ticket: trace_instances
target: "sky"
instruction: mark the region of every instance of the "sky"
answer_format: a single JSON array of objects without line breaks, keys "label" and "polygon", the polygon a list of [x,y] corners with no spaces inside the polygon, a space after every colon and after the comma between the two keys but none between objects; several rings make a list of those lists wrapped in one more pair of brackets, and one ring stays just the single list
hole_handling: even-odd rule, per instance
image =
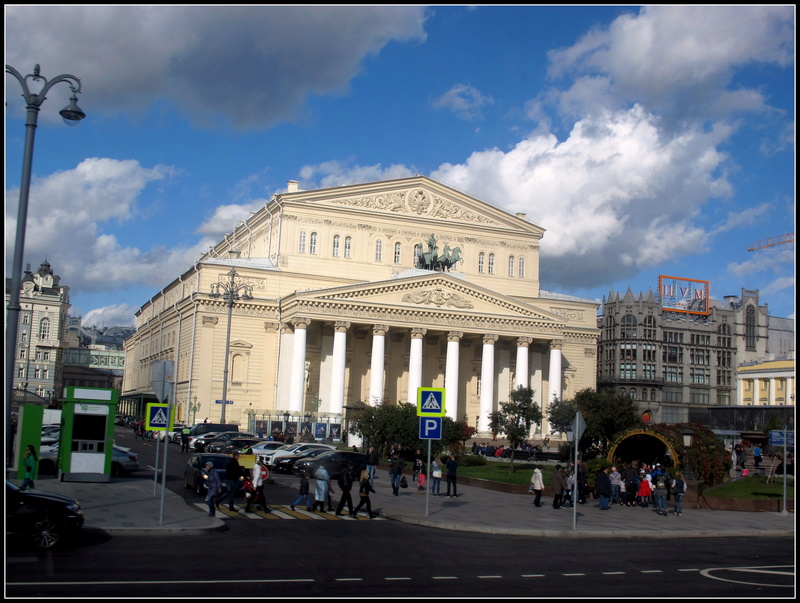
[{"label": "sky", "polygon": [[[69,73],[82,81],[78,103],[87,116],[77,127],[66,127],[57,112],[69,103],[70,87],[60,82],[50,90],[40,112],[35,147],[24,259],[35,270],[46,259],[70,290],[71,316],[82,316],[85,326],[129,326],[140,306],[195,263],[202,253],[294,180],[305,190],[423,175],[514,214],[520,212],[547,231],[541,242],[541,288],[600,302],[610,291],[657,292],[659,275],[710,281],[712,299],[757,289],[771,316],[795,318],[795,245],[791,243],[747,252],[754,242],[795,232],[795,6],[221,6],[5,6],[6,63],[26,76],[39,64],[46,79]],[[25,128],[25,111],[19,81],[6,73],[5,266],[11,274]]]}]

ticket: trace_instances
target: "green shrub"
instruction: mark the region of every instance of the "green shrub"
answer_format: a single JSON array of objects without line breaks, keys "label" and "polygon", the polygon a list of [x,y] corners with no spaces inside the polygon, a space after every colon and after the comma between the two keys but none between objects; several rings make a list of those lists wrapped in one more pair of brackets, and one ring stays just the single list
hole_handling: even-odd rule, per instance
[{"label": "green shrub", "polygon": [[459,465],[467,467],[474,466],[479,466],[486,465],[487,461],[483,455],[467,455],[459,459]]}]

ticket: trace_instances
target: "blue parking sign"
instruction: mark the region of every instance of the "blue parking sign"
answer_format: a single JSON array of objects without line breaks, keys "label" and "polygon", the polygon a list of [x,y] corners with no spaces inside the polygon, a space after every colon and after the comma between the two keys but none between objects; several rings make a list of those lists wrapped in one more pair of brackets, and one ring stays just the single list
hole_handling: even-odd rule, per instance
[{"label": "blue parking sign", "polygon": [[428,417],[424,416],[420,417],[419,432],[419,439],[440,440],[442,436],[442,427],[443,419],[440,417]]}]

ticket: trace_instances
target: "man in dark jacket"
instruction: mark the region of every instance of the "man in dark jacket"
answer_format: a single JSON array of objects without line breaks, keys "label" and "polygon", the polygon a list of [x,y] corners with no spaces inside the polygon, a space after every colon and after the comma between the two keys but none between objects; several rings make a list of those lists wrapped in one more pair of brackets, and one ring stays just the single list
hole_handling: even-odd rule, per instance
[{"label": "man in dark jacket", "polygon": [[349,461],[347,468],[343,469],[338,478],[338,484],[341,490],[342,494],[341,498],[336,510],[335,514],[339,516],[343,515],[342,511],[346,503],[349,515],[353,515],[353,505],[351,495],[351,490],[354,479],[352,474],[353,470],[353,463]]},{"label": "man in dark jacket", "polygon": [[554,493],[553,508],[560,510],[563,496],[563,493],[566,488],[566,482],[560,464],[557,464],[551,476],[551,484]]},{"label": "man in dark jacket", "polygon": [[599,499],[599,510],[609,510],[609,502],[612,495],[612,490],[611,481],[608,473],[610,468],[606,467],[597,473],[595,481],[595,491]]},{"label": "man in dark jacket", "polygon": [[239,457],[239,453],[234,453],[227,465],[224,478],[225,480],[227,491],[225,498],[219,501],[217,505],[222,504],[227,500],[231,511],[235,511],[234,504],[234,500],[236,492],[243,480],[243,474],[242,469],[238,461]]}]

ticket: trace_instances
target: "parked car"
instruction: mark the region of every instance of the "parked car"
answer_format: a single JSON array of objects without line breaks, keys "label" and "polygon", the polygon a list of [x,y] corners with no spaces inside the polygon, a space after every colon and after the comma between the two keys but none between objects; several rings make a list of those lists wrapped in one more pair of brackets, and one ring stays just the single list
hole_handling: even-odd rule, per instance
[{"label": "parked car", "polygon": [[205,484],[202,475],[206,463],[210,460],[214,465],[214,471],[219,474],[224,489],[224,476],[227,465],[231,457],[226,455],[218,454],[209,454],[201,453],[199,454],[193,454],[188,461],[184,471],[184,488],[189,489],[193,489],[198,495],[202,495],[205,491]]},{"label": "parked car", "polygon": [[207,448],[209,452],[217,452],[225,454],[232,454],[236,452],[242,453],[243,450],[251,450],[253,445],[260,443],[262,441],[257,438],[235,438],[226,442],[216,441],[209,444]]},{"label": "parked car", "polygon": [[191,428],[190,435],[195,436],[204,435],[210,433],[218,433],[230,431],[239,431],[238,425],[230,424],[204,423],[200,423],[195,425]]},{"label": "parked car", "polygon": [[276,460],[274,464],[274,470],[280,473],[284,473],[291,474],[295,463],[300,460],[315,458],[320,455],[330,452],[330,450],[326,448],[313,448],[300,453],[282,457]]},{"label": "parked car", "polygon": [[125,448],[114,446],[112,452],[111,476],[118,477],[128,473],[134,472],[139,470],[139,463],[137,454]]},{"label": "parked car", "polygon": [[347,467],[349,462],[353,462],[353,469],[356,474],[366,467],[366,462],[367,458],[365,454],[348,451],[343,451],[333,450],[314,458],[305,459],[295,462],[293,469],[293,473],[300,475],[309,474],[312,478],[315,471],[318,466],[322,465],[326,468],[332,479],[336,479]]},{"label": "parked car", "polygon": [[203,451],[210,452],[220,452],[231,440],[239,438],[246,438],[258,441],[258,438],[254,434],[237,432],[227,432],[218,434],[213,440],[208,441],[204,444]]},{"label": "parked car", "polygon": [[260,455],[266,452],[278,449],[285,445],[283,442],[277,441],[262,441],[252,447],[253,454]]},{"label": "parked car", "polygon": [[57,467],[59,446],[59,442],[57,441],[50,445],[41,445],[39,452],[39,475],[57,475]]},{"label": "parked car", "polygon": [[194,436],[190,435],[190,439],[189,443],[190,449],[194,449],[198,451],[198,452],[202,452],[206,444],[214,440],[214,439],[223,432],[210,432],[205,434]]},{"label": "parked car", "polygon": [[265,462],[268,466],[273,466],[277,459],[302,452],[306,450],[321,448],[331,450],[335,450],[335,447],[330,445],[314,443],[298,443],[279,448],[273,451],[268,451],[258,456],[264,458]]},{"label": "parked car", "polygon": [[36,548],[43,549],[51,549],[79,532],[84,522],[83,513],[77,500],[66,496],[44,492],[36,489],[23,491],[17,486],[6,480],[6,532],[21,537]]}]

